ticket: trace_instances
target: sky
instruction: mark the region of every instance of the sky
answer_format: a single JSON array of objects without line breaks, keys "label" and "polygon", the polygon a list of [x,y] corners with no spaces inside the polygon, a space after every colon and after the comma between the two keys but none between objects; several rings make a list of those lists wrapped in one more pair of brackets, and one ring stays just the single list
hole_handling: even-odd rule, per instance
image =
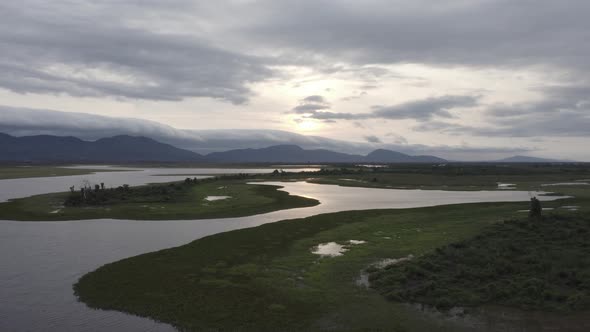
[{"label": "sky", "polygon": [[376,148],[388,148],[413,154],[432,154],[460,160],[489,160],[517,154],[590,162],[590,42],[589,0],[455,0],[441,1],[353,0],[227,0],[205,1],[169,0],[67,1],[23,0],[0,2],[0,131],[15,135],[52,134],[94,139],[115,134],[145,135],[200,152],[288,143],[310,147],[364,153]]}]

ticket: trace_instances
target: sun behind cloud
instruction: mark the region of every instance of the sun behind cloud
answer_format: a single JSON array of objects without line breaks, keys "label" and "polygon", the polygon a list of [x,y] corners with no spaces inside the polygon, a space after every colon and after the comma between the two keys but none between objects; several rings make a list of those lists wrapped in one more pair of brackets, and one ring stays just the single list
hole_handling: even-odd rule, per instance
[{"label": "sun behind cloud", "polygon": [[296,130],[300,132],[306,132],[313,131],[317,130],[321,128],[321,124],[317,121],[309,119],[297,119],[295,120],[296,126]]}]

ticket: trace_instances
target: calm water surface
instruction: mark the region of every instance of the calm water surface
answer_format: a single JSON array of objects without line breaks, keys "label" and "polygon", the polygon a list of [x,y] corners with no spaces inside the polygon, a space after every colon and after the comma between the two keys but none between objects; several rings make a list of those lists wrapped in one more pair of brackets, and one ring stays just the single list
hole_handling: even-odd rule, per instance
[{"label": "calm water surface", "polygon": [[[350,210],[385,208],[403,208],[474,202],[507,201],[527,201],[530,193],[517,191],[482,191],[476,192],[379,189],[346,187],[312,184],[301,182],[265,182],[282,185],[291,194],[315,198],[321,201],[319,206],[279,211],[250,217],[185,221],[161,221],[99,220],[56,222],[26,222],[0,221],[0,331],[172,331],[171,326],[117,312],[93,310],[76,301],[71,287],[80,276],[110,262],[143,253],[184,244],[201,237],[230,230],[255,226],[284,219],[304,217],[322,213]],[[0,197],[6,199],[44,192],[61,191],[79,180],[87,178],[117,185],[122,183],[135,184],[172,181],[182,177],[158,177],[153,174],[188,174],[184,169],[150,169],[120,173],[103,173],[98,175],[27,179],[0,181]],[[35,185],[38,191],[33,188],[10,188],[16,183]],[[551,200],[559,197],[541,197],[542,200]],[[234,170],[237,174],[245,170]]]},{"label": "calm water surface", "polygon": [[[126,183],[133,186],[149,183],[161,183],[181,180],[186,178],[187,176],[201,178],[224,174],[236,174],[240,173],[257,174],[270,173],[275,170],[271,168],[168,168],[142,168],[120,167],[100,165],[86,165],[82,166],[71,166],[65,168],[85,169],[104,170],[110,172],[97,172],[92,174],[69,176],[12,179],[0,180],[0,203],[12,198],[19,198],[48,193],[68,191],[71,186],[81,187],[87,181],[94,184],[104,183],[106,187],[116,187]],[[307,171],[315,171],[319,168],[291,168],[288,170],[294,172]],[[110,171],[117,170],[115,173]]]}]

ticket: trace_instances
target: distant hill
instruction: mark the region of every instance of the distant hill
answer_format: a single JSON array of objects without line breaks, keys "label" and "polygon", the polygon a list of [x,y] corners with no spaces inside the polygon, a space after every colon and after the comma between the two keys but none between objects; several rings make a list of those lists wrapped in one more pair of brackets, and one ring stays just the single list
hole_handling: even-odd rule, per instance
[{"label": "distant hill", "polygon": [[85,141],[72,136],[65,137],[46,135],[16,137],[0,133],[0,161],[21,162],[50,162],[99,163],[162,162],[246,163],[432,163],[447,162],[444,159],[432,156],[412,156],[394,151],[379,149],[372,152],[365,156],[342,153],[324,149],[317,149],[307,150],[295,145],[279,145],[256,149],[240,149],[211,153],[205,156],[148,138],[123,135],[100,139],[95,141]]},{"label": "distant hill", "polygon": [[320,149],[314,150],[306,150],[296,145],[277,145],[271,147],[256,149],[240,149],[221,152],[216,152],[206,155],[207,160],[215,162],[238,163],[242,162],[255,163],[259,162],[294,163],[343,162],[344,163],[353,162],[357,162],[363,158],[360,156],[335,152],[333,151]]},{"label": "distant hill", "polygon": [[494,162],[513,163],[546,163],[563,162],[567,162],[569,161],[550,159],[542,158],[527,156],[518,155],[506,158],[494,161]]},{"label": "distant hill", "polygon": [[63,137],[47,135],[16,137],[0,133],[0,161],[25,162],[119,162],[184,162],[189,161],[196,162],[204,160],[203,156],[191,151],[185,150],[144,137],[138,137],[123,135],[100,139],[96,141],[84,141],[74,137]]},{"label": "distant hill", "polygon": [[438,157],[426,155],[420,156],[412,156],[402,153],[394,151],[382,149],[377,149],[364,157],[364,161],[367,162],[395,163],[417,163],[415,162],[431,163],[446,162],[446,160]]},{"label": "distant hill", "polygon": [[254,163],[258,162],[291,163],[414,163],[418,162],[425,163],[430,163],[447,162],[444,159],[432,156],[413,156],[393,151],[381,149],[376,150],[370,153],[366,156],[341,153],[322,149],[310,150],[306,150],[296,145],[278,145],[259,149],[245,149],[231,150],[223,152],[216,152],[205,155],[208,161],[224,163],[234,163],[247,162]]}]

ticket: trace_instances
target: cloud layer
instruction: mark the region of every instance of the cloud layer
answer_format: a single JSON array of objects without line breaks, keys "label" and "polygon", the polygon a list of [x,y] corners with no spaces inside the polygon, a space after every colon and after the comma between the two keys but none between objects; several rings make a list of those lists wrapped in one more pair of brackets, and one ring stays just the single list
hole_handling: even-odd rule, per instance
[{"label": "cloud layer", "polygon": [[[429,0],[305,1],[298,0],[214,1],[169,0],[72,2],[66,1],[21,0],[0,2],[0,98],[9,117],[0,112],[0,130],[17,134],[64,133],[89,138],[124,133],[153,136],[196,149],[219,149],[287,142],[326,147],[333,143],[352,149],[391,144],[400,149],[439,149],[445,146],[456,152],[466,141],[474,145],[512,149],[536,150],[543,140],[544,156],[590,160],[585,141],[590,137],[590,34],[590,2],[583,0],[454,0],[433,2]],[[191,131],[130,117],[148,118],[186,128],[193,122],[201,128],[261,128],[257,131]],[[44,108],[98,114],[119,114],[117,119],[80,114],[44,113]],[[273,130],[286,128],[334,138],[309,137]],[[351,146],[341,143],[344,138],[359,141]]]},{"label": "cloud layer", "polygon": [[[26,0],[21,2],[3,2],[0,6],[3,18],[0,22],[0,72],[0,87],[19,93],[63,93],[74,96],[108,96],[157,100],[181,100],[188,97],[209,97],[228,101],[237,104],[246,102],[251,93],[248,84],[274,76],[273,71],[268,66],[272,61],[219,48],[194,35],[174,32],[163,32],[133,26],[127,21],[134,18],[133,10],[142,13],[142,7],[108,5],[108,3],[81,5],[53,1],[51,6],[44,6],[42,2]],[[145,2],[146,7],[158,5],[154,2]],[[183,3],[172,2],[171,9]]]},{"label": "cloud layer", "polygon": [[294,107],[292,111],[297,114],[303,114],[308,118],[324,120],[355,120],[378,119],[398,120],[409,119],[420,121],[426,121],[435,117],[450,118],[454,117],[449,111],[456,108],[471,107],[476,106],[478,98],[471,96],[449,96],[433,97],[421,100],[412,101],[396,105],[386,106],[372,106],[372,111],[367,113],[346,113],[326,111],[332,107],[324,97],[317,95],[305,97],[298,106]]},{"label": "cloud layer", "polygon": [[99,138],[125,134],[139,136],[145,136],[183,148],[206,154],[210,152],[242,148],[259,148],[282,144],[295,144],[307,149],[329,149],[341,152],[354,153],[367,153],[378,147],[391,149],[410,154],[436,154],[442,157],[463,158],[486,158],[485,156],[505,155],[530,151],[529,149],[518,147],[503,148],[499,147],[453,146],[430,146],[415,144],[408,144],[404,139],[397,144],[381,144],[381,139],[376,136],[366,136],[366,142],[354,142],[338,140],[315,136],[307,136],[279,130],[182,130],[151,121],[128,118],[115,118],[81,113],[61,112],[49,110],[29,109],[0,106],[0,132],[16,136],[23,136],[43,134],[62,136],[73,136],[88,140],[95,140]]}]

